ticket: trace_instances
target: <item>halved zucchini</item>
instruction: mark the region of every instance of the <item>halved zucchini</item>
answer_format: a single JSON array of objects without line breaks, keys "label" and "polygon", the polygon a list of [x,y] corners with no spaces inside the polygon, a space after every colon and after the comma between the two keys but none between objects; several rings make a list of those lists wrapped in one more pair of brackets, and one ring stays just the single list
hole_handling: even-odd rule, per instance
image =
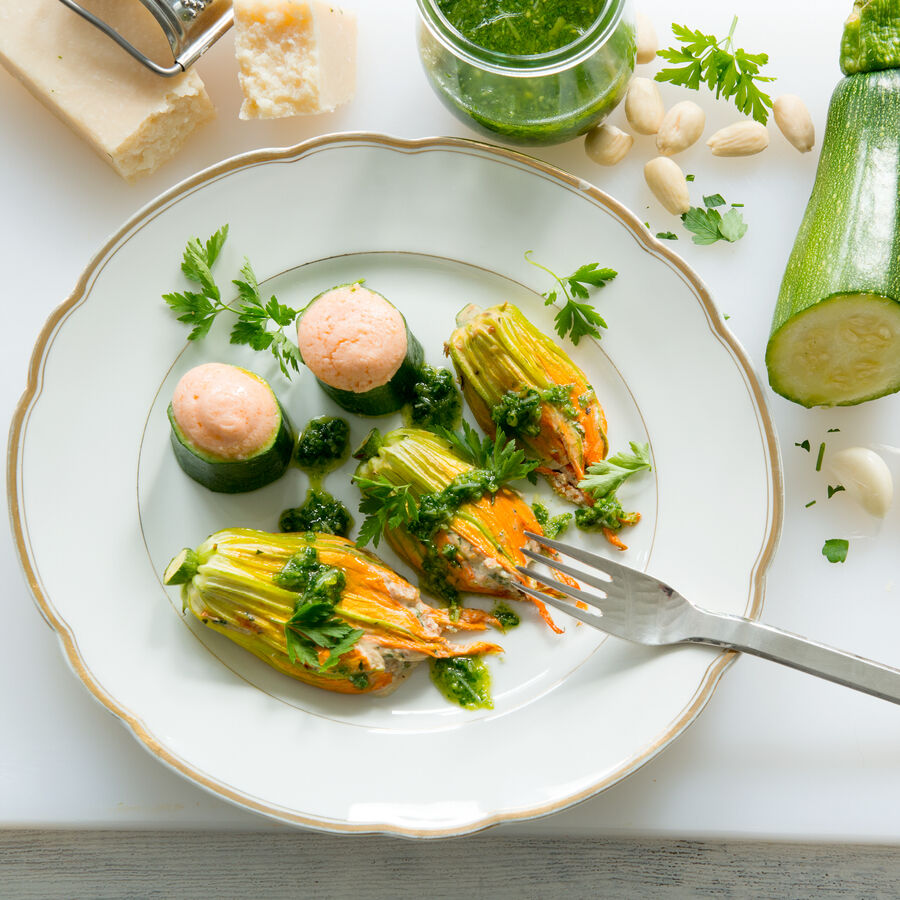
[{"label": "halved zucchini", "polygon": [[[379,416],[395,412],[412,399],[424,358],[422,347],[409,329],[404,316],[385,297],[357,282],[337,286],[316,296],[299,314],[297,320],[298,346],[304,362],[316,378],[323,391],[344,409],[360,415]],[[321,303],[315,315],[309,313]]]},{"label": "halved zucchini", "polygon": [[[281,476],[290,464],[295,442],[295,435],[287,416],[267,382],[258,375],[238,367],[221,364],[208,364],[194,368],[180,381],[174,398],[167,411],[171,427],[171,442],[176,460],[187,475],[210,490],[223,493],[237,493],[251,491],[267,485]],[[178,419],[174,408],[180,403],[183,419],[190,418],[199,434],[208,434],[226,418],[227,422],[247,413],[240,400],[245,391],[235,392],[237,403],[226,393],[223,402],[210,385],[220,388],[222,377],[216,369],[224,371],[226,378],[250,379],[268,390],[275,413],[272,429],[261,443],[236,453],[216,452],[219,448],[213,439],[208,439],[205,447],[198,444],[198,439],[191,439]],[[190,376],[205,369],[213,372],[189,388],[183,387]],[[211,393],[214,400],[207,407],[203,402]],[[225,427],[224,432],[230,441],[231,431]],[[179,400],[179,391],[187,399]]]}]

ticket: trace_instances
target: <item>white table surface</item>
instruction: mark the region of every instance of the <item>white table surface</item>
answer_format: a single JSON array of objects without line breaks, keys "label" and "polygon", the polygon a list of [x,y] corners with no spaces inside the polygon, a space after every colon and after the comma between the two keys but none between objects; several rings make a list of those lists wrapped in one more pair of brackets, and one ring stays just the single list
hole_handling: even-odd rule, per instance
[{"label": "white table surface", "polygon": [[[498,829],[505,834],[769,838],[779,840],[893,842],[900,840],[900,713],[895,706],[750,657],[741,659],[727,672],[703,714],[670,748],[629,778],[577,808],[538,821]],[[156,195],[208,165],[245,150],[292,144],[329,131],[375,131],[405,137],[440,135],[474,136],[439,105],[420,70],[413,37],[415,13],[412,0],[344,0],[360,16],[359,85],[354,102],[332,115],[267,123],[238,121],[239,96],[230,39],[225,37],[197,66],[219,111],[177,158],[137,185],[127,185],[10,77],[0,69],[0,259],[3,273],[0,402],[7,423],[23,388],[32,346],[47,315],[68,295],[91,256],[124,221]],[[4,517],[0,564],[3,577],[0,681],[0,827],[231,829],[282,828],[194,787],[152,758],[73,676],[24,584]],[[771,623],[885,662],[900,664],[900,590],[896,586],[900,501],[881,527],[854,511],[844,495],[824,500],[826,478],[814,472],[814,457],[793,445],[808,437],[814,448],[827,436],[830,449],[854,444],[900,447],[900,396],[850,409],[808,412],[768,393],[783,453],[786,522],[770,575],[763,617]],[[638,138],[629,158],[612,171],[587,160],[580,141],[534,153],[593,182],[649,220],[654,231],[675,230],[682,238],[674,246],[704,279],[759,372],[780,277],[813,180],[819,151],[800,156],[771,124],[772,146],[757,158],[714,160],[702,142],[678,159],[695,176],[694,194],[721,192],[728,200],[744,202],[749,231],[738,244],[697,247],[652,198],[641,177],[642,164],[654,154],[652,138]],[[821,139],[830,91],[838,79],[837,46],[848,0],[822,0],[811,17],[806,4],[736,0],[741,46],[770,52],[770,70],[780,77],[772,93],[791,92],[806,98]],[[643,0],[666,46],[668,16],[714,33],[727,33],[732,9],[695,0]],[[736,118],[731,106],[700,94],[709,119],[706,134]],[[847,564],[830,565],[819,553],[829,536],[852,539]],[[666,103],[698,96],[663,85]],[[684,477],[702,480],[704,447],[697,447],[697,467]],[[888,449],[887,460],[900,480],[899,458]]]}]

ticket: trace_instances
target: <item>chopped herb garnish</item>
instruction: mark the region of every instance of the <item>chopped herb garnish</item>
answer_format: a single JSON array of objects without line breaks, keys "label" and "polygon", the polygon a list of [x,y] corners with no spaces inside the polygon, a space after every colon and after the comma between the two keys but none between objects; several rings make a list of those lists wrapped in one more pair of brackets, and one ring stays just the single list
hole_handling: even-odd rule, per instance
[{"label": "chopped herb garnish", "polygon": [[801,442],[795,442],[795,446],[803,449],[809,453],[811,449],[810,443],[808,439]]},{"label": "chopped herb garnish", "polygon": [[703,202],[706,207],[711,208],[725,205],[725,201],[721,194],[715,193],[717,194],[707,195],[703,197]]},{"label": "chopped herb garnish", "polygon": [[541,432],[541,418],[543,404],[551,404],[557,406],[567,419],[577,419],[577,413],[571,401],[572,385],[556,385],[543,391],[528,387],[518,392],[507,391],[496,405],[491,408],[491,418],[505,434],[526,437],[537,437]]},{"label": "chopped herb garnish", "polygon": [[518,626],[520,623],[520,617],[506,604],[501,601],[497,601],[491,611],[491,615],[499,622],[501,628],[504,632],[511,628]]},{"label": "chopped herb garnish", "polygon": [[[350,650],[364,633],[343,621],[334,612],[346,583],[344,573],[339,569],[320,563],[314,547],[307,547],[292,556],[272,580],[278,586],[299,593],[292,617],[285,623],[285,634],[290,662],[297,662],[319,671],[330,668],[338,662],[340,656]],[[321,663],[319,649],[330,651],[327,658]]]},{"label": "chopped herb garnish", "polygon": [[831,499],[837,492],[845,491],[845,487],[839,484],[835,486],[828,485],[827,487],[828,499]]},{"label": "chopped herb garnish", "polygon": [[670,231],[664,232],[659,232],[655,235],[657,239],[666,240],[679,240],[678,236],[674,233]]},{"label": "chopped herb garnish", "polygon": [[830,563],[843,563],[846,559],[849,547],[849,542],[845,539],[827,539],[822,549],[822,555],[825,556]]},{"label": "chopped herb garnish", "polygon": [[566,531],[572,519],[572,513],[565,513],[551,517],[548,508],[538,501],[536,501],[531,505],[536,519],[541,527],[545,536],[553,539],[558,537]]},{"label": "chopped herb garnish", "polygon": [[820,445],[816,462],[815,469],[818,473],[821,469],[823,460],[826,446],[823,441]]},{"label": "chopped herb garnish", "polygon": [[727,38],[722,39],[673,23],[672,30],[681,47],[660,50],[657,55],[676,66],[671,68],[664,68],[655,75],[655,80],[674,84],[698,91],[701,84],[705,84],[717,97],[732,98],[741,112],[765,124],[772,105],[771,97],[758,88],[758,83],[775,81],[774,77],[759,75],[760,67],[768,63],[768,55],[764,53],[751,54],[740,48],[734,48],[734,34],[738,19],[735,15]]},{"label": "chopped herb garnish", "polygon": [[817,500],[812,500],[805,504],[805,508],[808,508],[816,504]]},{"label": "chopped herb garnish", "polygon": [[439,426],[451,429],[455,428],[459,420],[461,412],[461,398],[451,372],[445,368],[436,368],[426,364],[419,371],[412,389],[412,398],[410,406],[410,420],[413,425],[428,429]]},{"label": "chopped herb garnish", "polygon": [[312,532],[326,533],[346,537],[352,525],[352,519],[345,505],[326,491],[311,489],[307,494],[304,504],[300,507],[285,509],[279,519],[279,529],[283,532]]},{"label": "chopped herb garnish", "polygon": [[695,179],[695,175],[693,174],[686,174],[684,179],[688,182],[693,182]]},{"label": "chopped herb garnish", "polygon": [[[598,263],[587,263],[568,276],[561,278],[553,271],[532,259],[529,251],[525,254],[527,261],[551,275],[561,289],[565,302],[555,317],[555,329],[561,338],[569,337],[576,346],[582,337],[589,336],[600,340],[600,328],[607,328],[607,324],[590,303],[579,302],[575,298],[585,301],[590,297],[590,288],[602,288],[618,274],[612,268],[601,268]],[[559,295],[557,289],[542,293],[547,306],[555,303]]]},{"label": "chopped herb garnish", "polygon": [[732,317],[728,314],[723,314],[723,319],[727,321],[728,320]]},{"label": "chopped herb garnish", "polygon": [[840,432],[840,428],[829,428],[827,431],[828,433],[839,432]]},{"label": "chopped herb garnish", "polygon": [[731,206],[735,208],[743,208],[745,204],[741,203],[732,203]]}]

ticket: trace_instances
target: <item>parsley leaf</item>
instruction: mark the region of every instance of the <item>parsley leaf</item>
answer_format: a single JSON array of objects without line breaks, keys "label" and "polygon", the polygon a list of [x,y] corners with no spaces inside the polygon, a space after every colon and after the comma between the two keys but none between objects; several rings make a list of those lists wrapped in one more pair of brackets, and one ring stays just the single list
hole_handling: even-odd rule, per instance
[{"label": "parsley leaf", "polygon": [[678,240],[678,236],[674,233],[670,231],[662,232],[656,233],[656,238],[664,240]]},{"label": "parsley leaf", "polygon": [[726,204],[720,193],[703,197],[705,208],[691,207],[687,213],[682,214],[681,218],[687,230],[693,233],[693,243],[700,245],[707,245],[722,240],[734,242],[740,239],[746,232],[748,227],[743,221],[742,214],[733,206],[723,215],[716,207]]},{"label": "parsley leaf", "polygon": [[478,434],[467,422],[462,421],[463,438],[445,428],[436,428],[435,432],[449,442],[456,452],[486,474],[490,483],[489,489],[494,492],[505,483],[526,478],[540,463],[536,460],[526,459],[524,451],[517,448],[515,437],[504,442],[500,431],[495,441],[487,437],[479,438]]},{"label": "parsley leaf", "polygon": [[181,268],[186,278],[200,285],[201,293],[189,291],[166,294],[162,297],[177,316],[178,320],[192,326],[188,339],[194,341],[206,336],[218,314],[226,310],[237,315],[237,320],[232,329],[230,343],[247,345],[255,350],[272,352],[286,378],[291,378],[290,370],[299,371],[300,355],[296,345],[284,334],[284,328],[294,322],[299,311],[282,304],[273,295],[267,302],[263,302],[257,280],[250,264],[246,259],[240,270],[241,278],[233,281],[241,304],[236,310],[221,300],[221,292],[212,274],[212,267],[220,253],[228,234],[228,226],[224,225],[203,243],[197,238],[191,238],[185,247]]},{"label": "parsley leaf", "polygon": [[353,480],[364,493],[359,505],[359,510],[366,515],[356,542],[358,547],[363,547],[371,542],[376,548],[385,530],[392,530],[418,518],[418,505],[411,492],[411,486],[407,484],[397,485],[380,475],[376,480],[354,475]]},{"label": "parsley leaf", "polygon": [[620,452],[589,467],[587,477],[578,483],[579,488],[589,493],[597,500],[607,497],[614,493],[626,479],[641,471],[651,469],[648,443],[640,444],[634,441],[630,442],[631,453]]},{"label": "parsley leaf", "polygon": [[681,218],[687,230],[693,233],[693,243],[700,245],[707,245],[717,242],[720,238],[719,226],[722,220],[721,215],[715,210],[708,210],[697,207],[691,207],[687,213],[682,214]]},{"label": "parsley leaf", "polygon": [[730,242],[734,242],[740,239],[746,232],[748,228],[741,215],[736,208],[731,208],[723,215],[719,226],[719,230],[721,237]]},{"label": "parsley leaf", "polygon": [[800,447],[810,453],[811,448],[809,440],[805,439],[804,441],[800,442],[795,442],[795,446]]},{"label": "parsley leaf", "polygon": [[834,486],[828,485],[827,488],[828,499],[830,499],[837,493],[846,490],[844,486],[840,484]]},{"label": "parsley leaf", "polygon": [[[300,359],[299,349],[284,335],[284,328],[292,323],[297,315],[298,311],[283,305],[273,295],[266,304],[262,301],[257,280],[249,261],[245,260],[240,270],[243,280],[237,279],[233,281],[242,304],[238,311],[238,318],[232,330],[230,340],[231,344],[245,344],[256,350],[270,349],[285,376],[290,379],[290,370],[299,371]],[[275,331],[269,330],[269,322],[274,323]]]},{"label": "parsley leaf", "polygon": [[727,38],[723,39],[673,23],[672,32],[681,45],[679,49],[669,48],[658,51],[658,55],[675,66],[658,71],[654,79],[698,91],[702,83],[718,97],[734,98],[735,105],[743,113],[765,124],[772,106],[771,97],[760,89],[759,84],[774,81],[773,77],[760,75],[760,68],[768,63],[768,55],[763,53],[748,53],[740,48],[734,48],[734,34],[738,20],[735,15]]},{"label": "parsley leaf", "polygon": [[229,307],[221,301],[220,292],[211,271],[212,267],[228,234],[228,225],[224,225],[203,244],[196,238],[191,238],[184,249],[181,269],[187,279],[200,285],[202,293],[189,291],[164,294],[163,299],[176,314],[179,321],[192,326],[188,339],[192,341],[201,339],[208,333],[217,315]]},{"label": "parsley leaf", "polygon": [[831,563],[842,563],[846,561],[849,546],[849,542],[845,539],[828,539],[825,542],[821,552],[827,559]]},{"label": "parsley leaf", "polygon": [[[581,266],[570,275],[562,278],[553,271],[532,259],[528,250],[525,255],[528,262],[542,269],[552,276],[562,291],[565,303],[555,316],[555,329],[561,338],[569,337],[576,346],[582,337],[589,336],[599,340],[601,336],[599,329],[608,327],[592,304],[574,299],[588,300],[590,296],[590,288],[601,288],[619,274],[613,269],[600,267],[598,263],[589,263]],[[553,290],[542,293],[547,306],[555,304],[560,292]]]}]

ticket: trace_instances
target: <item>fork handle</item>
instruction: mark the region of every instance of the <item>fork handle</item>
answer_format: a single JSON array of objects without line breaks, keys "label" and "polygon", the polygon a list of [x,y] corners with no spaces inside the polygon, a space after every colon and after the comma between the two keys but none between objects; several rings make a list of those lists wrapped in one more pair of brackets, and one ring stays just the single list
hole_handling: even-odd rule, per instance
[{"label": "fork handle", "polygon": [[711,613],[706,610],[698,610],[703,613],[700,626],[705,637],[690,638],[690,641],[734,649],[768,659],[802,671],[889,701],[900,704],[900,670],[830,647],[746,618]]}]

